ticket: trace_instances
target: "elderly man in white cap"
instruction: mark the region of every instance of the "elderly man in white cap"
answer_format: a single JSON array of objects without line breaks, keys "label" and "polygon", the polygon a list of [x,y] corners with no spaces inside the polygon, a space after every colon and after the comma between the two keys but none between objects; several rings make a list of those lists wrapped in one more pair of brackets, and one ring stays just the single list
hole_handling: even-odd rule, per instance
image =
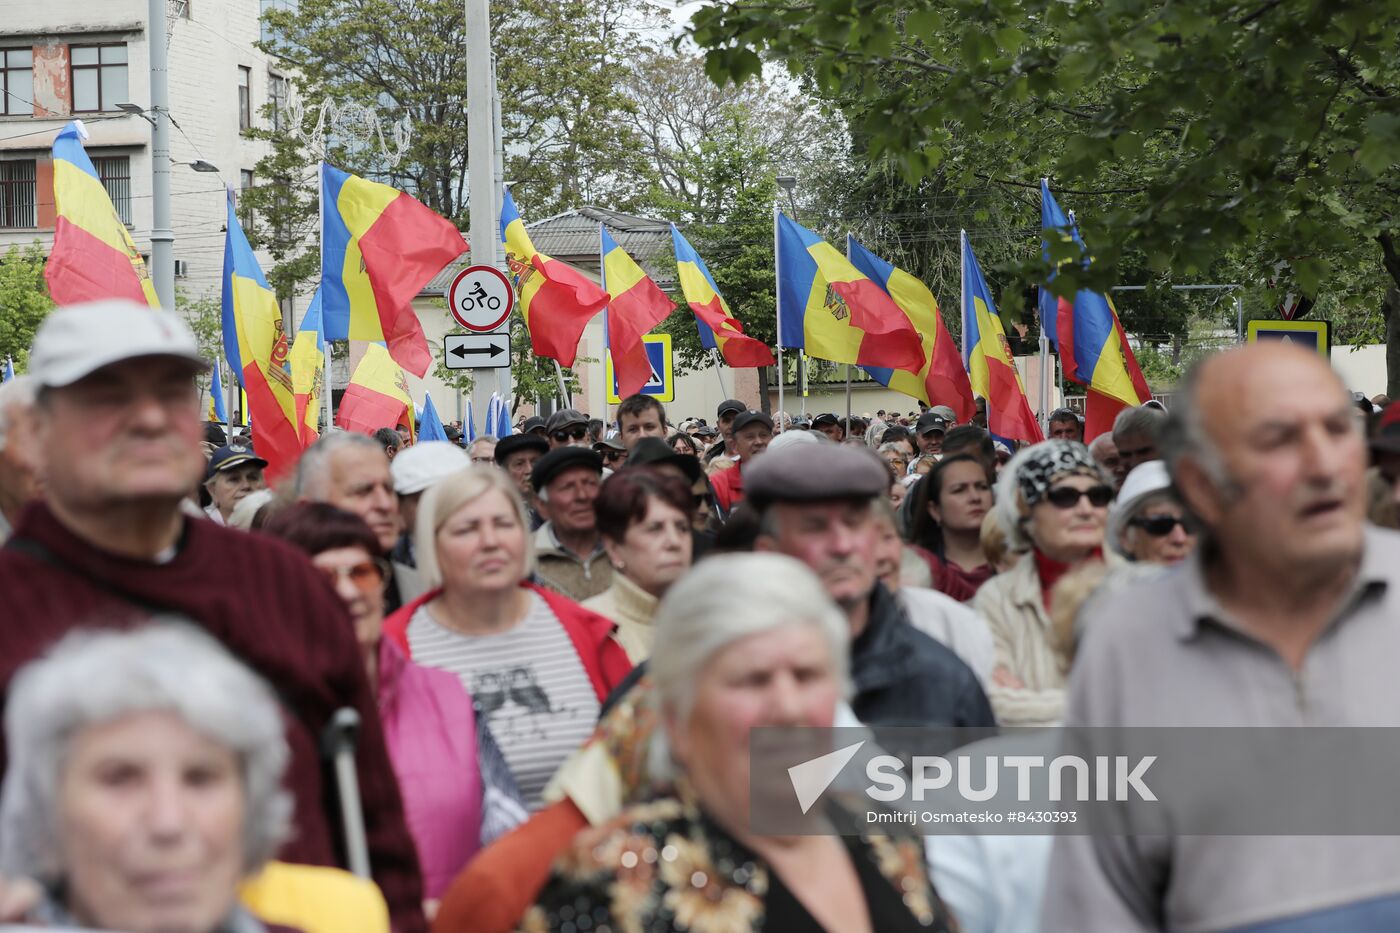
[{"label": "elderly man in white cap", "polygon": [[424,493],[443,478],[472,466],[472,461],[467,452],[449,441],[425,441],[404,450],[391,462],[390,468],[404,532],[392,550],[391,557],[394,562],[410,568],[417,568],[413,545],[418,505]]},{"label": "elderly man in white cap", "polygon": [[285,706],[292,760],[286,783],[294,798],[297,834],[280,855],[286,861],[335,865],[339,848],[340,805],[325,786],[318,739],[337,709],[352,706],[360,716],[357,770],[375,880],[385,895],[398,930],[423,930],[421,877],[379,725],[378,711],[345,608],[303,554],[282,543],[184,515],[180,504],[203,474],[202,433],[195,376],[208,368],[187,325],[175,315],[121,299],[56,309],[41,326],[30,354],[30,369],[38,388],[34,409],[34,449],[45,496],[23,512],[0,558],[0,695],[17,669],[77,627],[128,626],[155,617],[180,616],[201,626],[276,686]]}]

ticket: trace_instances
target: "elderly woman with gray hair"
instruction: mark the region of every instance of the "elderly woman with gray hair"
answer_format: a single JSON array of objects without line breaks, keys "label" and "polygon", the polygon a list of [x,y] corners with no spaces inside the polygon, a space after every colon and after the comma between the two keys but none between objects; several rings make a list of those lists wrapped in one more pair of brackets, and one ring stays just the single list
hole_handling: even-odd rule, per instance
[{"label": "elderly woman with gray hair", "polygon": [[1106,515],[1114,494],[1111,478],[1079,441],[1049,440],[1018,451],[999,476],[995,506],[1012,550],[1027,550],[1009,570],[984,583],[971,604],[992,629],[997,655],[988,694],[999,723],[1006,725],[1047,725],[1059,723],[1063,715],[1068,657],[1052,626],[1050,593],[1060,578],[1086,561],[1102,556]]},{"label": "elderly woman with gray hair", "polygon": [[69,635],[45,657],[21,669],[10,686],[5,723],[10,760],[0,797],[0,872],[7,878],[33,878],[32,898],[12,881],[0,896],[8,905],[0,918],[62,926],[146,933],[258,933],[271,929],[238,904],[239,884],[262,869],[289,833],[293,801],[280,784],[289,759],[280,709],[270,689],[205,633],[185,625],[161,624],[130,632],[79,632]]},{"label": "elderly woman with gray hair", "polygon": [[751,827],[749,731],[763,726],[830,727],[848,686],[848,625],[811,570],[794,559],[770,553],[709,558],[669,590],[657,612],[657,636],[649,664],[658,729],[653,734],[653,779],[667,775],[674,794],[630,807],[600,831],[581,833],[525,918],[522,929],[560,929],[586,917],[591,928],[623,930],[833,930],[850,931],[947,930],[953,925],[929,881],[918,842],[879,835],[758,835]]}]

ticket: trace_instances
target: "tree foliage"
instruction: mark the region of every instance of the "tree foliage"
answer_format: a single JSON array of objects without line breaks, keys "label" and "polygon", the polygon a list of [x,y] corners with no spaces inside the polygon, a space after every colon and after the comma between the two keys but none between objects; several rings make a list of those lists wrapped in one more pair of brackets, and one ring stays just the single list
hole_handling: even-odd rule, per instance
[{"label": "tree foliage", "polygon": [[[1122,279],[1127,259],[1140,256],[1149,273],[1197,281],[1229,261],[1252,286],[1266,281],[1277,259],[1288,260],[1292,283],[1312,295],[1351,281],[1345,274],[1379,270],[1400,287],[1396,197],[1400,190],[1400,4],[1393,0],[1324,0],[1309,4],[1262,0],[1206,0],[1185,4],[1132,0],[1065,3],[1051,0],[794,0],[780,4],[743,0],[701,8],[692,21],[692,37],[707,51],[706,68],[713,79],[742,81],[760,71],[762,56],[775,56],[844,110],[874,159],[889,157],[911,184],[934,177],[961,191],[987,184],[1031,188],[1045,175],[1076,208],[1096,262],[1061,274],[1054,290],[1108,286]],[[1045,265],[1032,255],[1020,267],[1027,279],[1044,278]]]},{"label": "tree foliage", "polygon": [[54,305],[43,277],[45,251],[40,243],[36,242],[26,247],[11,246],[0,262],[0,308],[4,309],[0,316],[0,367],[5,359],[13,359],[16,372],[26,372],[28,367],[28,354],[36,331]]}]

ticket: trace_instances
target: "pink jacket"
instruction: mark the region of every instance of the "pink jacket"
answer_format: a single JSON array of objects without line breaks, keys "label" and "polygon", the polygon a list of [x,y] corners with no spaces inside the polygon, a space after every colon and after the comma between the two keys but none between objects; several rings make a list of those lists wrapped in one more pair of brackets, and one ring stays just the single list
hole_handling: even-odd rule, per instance
[{"label": "pink jacket", "polygon": [[454,877],[479,850],[482,813],[482,784],[478,766],[475,718],[472,700],[459,678],[451,673],[413,663],[393,637],[382,637],[379,649],[378,705],[386,746],[402,795],[407,823],[422,867],[425,897],[438,900]]}]

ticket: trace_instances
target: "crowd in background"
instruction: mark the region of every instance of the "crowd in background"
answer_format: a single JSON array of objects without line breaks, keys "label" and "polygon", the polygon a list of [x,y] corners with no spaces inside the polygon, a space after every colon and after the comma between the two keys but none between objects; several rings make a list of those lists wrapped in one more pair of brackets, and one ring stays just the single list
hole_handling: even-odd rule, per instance
[{"label": "crowd in background", "polygon": [[[1152,842],[1076,837],[1006,840],[839,833],[776,839],[750,831],[747,737],[754,726],[1394,725],[1387,668],[1400,645],[1400,499],[1400,404],[1352,397],[1319,358],[1283,345],[1256,345],[1206,359],[1171,401],[1128,409],[1086,447],[1082,417],[1068,408],[1049,414],[1047,441],[1019,446],[987,432],[985,402],[965,425],[946,407],[805,420],[738,399],[678,422],[652,397],[625,398],[611,423],[571,408],[521,420],[515,434],[416,443],[391,426],[370,435],[328,430],[284,476],[270,478],[248,434],[198,420],[195,377],[206,368],[188,328],[172,315],[115,302],[57,310],[36,337],[27,375],[0,387],[0,679],[6,703],[0,803],[0,918],[134,933],[371,930],[1055,930],[1218,929],[1320,916],[1329,909],[1392,910],[1400,897],[1400,842],[1302,841],[1303,858],[1244,836]],[[335,736],[346,710],[360,727],[337,771]],[[373,881],[348,874],[362,848]]]}]

